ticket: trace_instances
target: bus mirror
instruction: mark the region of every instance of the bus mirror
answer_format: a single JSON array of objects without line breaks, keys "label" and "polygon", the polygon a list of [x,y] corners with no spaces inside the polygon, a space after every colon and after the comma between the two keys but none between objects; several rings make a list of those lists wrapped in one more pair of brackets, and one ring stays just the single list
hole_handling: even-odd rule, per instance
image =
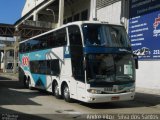
[{"label": "bus mirror", "polygon": [[134,54],[133,55],[135,62],[135,68],[138,69],[139,68],[138,63],[138,56]]}]

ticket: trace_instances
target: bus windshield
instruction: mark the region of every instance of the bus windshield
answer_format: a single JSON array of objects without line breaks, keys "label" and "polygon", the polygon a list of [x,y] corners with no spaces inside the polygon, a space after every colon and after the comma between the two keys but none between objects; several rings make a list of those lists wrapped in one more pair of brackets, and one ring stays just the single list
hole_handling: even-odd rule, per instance
[{"label": "bus windshield", "polygon": [[84,45],[87,46],[98,46],[115,47],[130,47],[130,43],[126,32],[124,27],[120,26],[113,25],[97,24],[83,24],[82,27],[84,38]]},{"label": "bus windshield", "polygon": [[115,82],[127,82],[134,81],[135,78],[134,65],[133,59],[131,54],[89,54],[86,56],[87,64],[87,81],[90,82],[110,82],[108,83]]}]

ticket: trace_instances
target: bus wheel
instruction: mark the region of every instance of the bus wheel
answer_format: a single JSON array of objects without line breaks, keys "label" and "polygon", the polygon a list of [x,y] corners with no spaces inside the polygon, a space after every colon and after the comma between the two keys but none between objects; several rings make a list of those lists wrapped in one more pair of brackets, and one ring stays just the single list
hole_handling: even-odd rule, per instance
[{"label": "bus wheel", "polygon": [[53,95],[54,93],[55,97],[59,99],[60,97],[59,93],[58,84],[56,82],[54,85]]},{"label": "bus wheel", "polygon": [[31,81],[29,76],[28,81],[28,88],[31,90],[35,89],[31,86]]},{"label": "bus wheel", "polygon": [[65,101],[68,102],[72,102],[72,99],[70,97],[70,93],[68,85],[64,85],[63,90],[63,96]]},{"label": "bus wheel", "polygon": [[29,79],[27,79],[26,75],[24,78],[24,87],[28,89],[29,87]]},{"label": "bus wheel", "polygon": [[25,87],[24,84],[25,75],[21,67],[19,67],[19,76],[18,74],[20,84],[24,86],[22,87]]}]

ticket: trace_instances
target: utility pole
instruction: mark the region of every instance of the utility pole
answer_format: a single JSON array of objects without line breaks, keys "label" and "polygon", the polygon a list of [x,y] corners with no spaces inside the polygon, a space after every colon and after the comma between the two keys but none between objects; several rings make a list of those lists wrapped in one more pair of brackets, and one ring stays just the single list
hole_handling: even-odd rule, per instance
[{"label": "utility pole", "polygon": [[15,37],[14,50],[14,59],[13,72],[15,75],[17,73],[17,69],[18,65],[17,67],[18,61],[18,50],[19,46],[20,36],[18,28],[16,27],[15,31],[16,29],[15,33],[16,31]]},{"label": "utility pole", "polygon": [[91,21],[96,20],[97,20],[97,5],[96,7],[97,3],[97,0],[91,0],[90,5],[90,19]]},{"label": "utility pole", "polygon": [[128,32],[129,27],[128,29],[128,25],[129,11],[129,2],[131,1],[127,0],[122,0],[122,10],[121,21],[121,25],[122,23]]},{"label": "utility pole", "polygon": [[3,61],[4,59],[3,64],[3,72],[6,72],[6,57],[7,59],[6,54],[7,52],[5,48],[4,49],[4,54]]},{"label": "utility pole", "polygon": [[63,21],[64,11],[64,0],[59,0],[59,13],[58,26],[59,27],[63,25]]},{"label": "utility pole", "polygon": [[[33,21],[37,21],[38,19],[38,17],[37,10],[34,10],[33,15]],[[38,6],[37,5],[37,1],[35,0],[34,1],[34,7]],[[36,26],[36,23],[35,24]]]}]

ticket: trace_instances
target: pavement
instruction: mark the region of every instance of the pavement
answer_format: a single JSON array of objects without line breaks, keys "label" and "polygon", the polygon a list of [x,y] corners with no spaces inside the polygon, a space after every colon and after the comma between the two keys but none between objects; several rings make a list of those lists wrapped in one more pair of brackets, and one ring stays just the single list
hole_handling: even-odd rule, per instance
[{"label": "pavement", "polygon": [[151,94],[156,95],[160,95],[160,89],[154,89],[144,88],[136,87],[136,92],[141,93]]},{"label": "pavement", "polygon": [[13,80],[18,80],[18,73],[14,74],[15,73],[2,73],[1,71],[0,76],[6,78]]},{"label": "pavement", "polygon": [[[10,119],[15,120],[16,120],[18,116],[18,120],[53,120],[51,119],[58,120],[85,120],[87,118],[90,120],[95,116],[90,116],[93,115],[104,115],[108,118],[110,115],[112,118],[112,114],[116,119],[116,116],[123,117],[118,120],[124,120],[128,118],[122,118],[127,117],[126,114],[131,115],[137,115],[139,120],[150,120],[148,119],[141,119],[145,114],[145,116],[150,115],[158,115],[158,119],[156,120],[160,120],[160,95],[155,94],[154,95],[152,90],[147,90],[143,88],[137,88],[136,91],[136,95],[134,100],[132,101],[120,101],[118,102],[106,103],[88,104],[77,101],[70,103],[65,102],[63,99],[57,99],[50,93],[44,91],[40,91],[36,89],[32,90],[26,89],[23,88],[18,80],[18,74],[11,74],[1,73],[0,76],[0,119],[6,120],[7,119],[9,120],[8,116],[14,116]],[[2,114],[4,116],[1,116],[1,112],[2,113],[9,113],[7,114]],[[110,118],[108,119],[115,120],[111,118]],[[87,115],[87,117],[85,116],[83,115]],[[147,92],[149,93],[144,93]]]},{"label": "pavement", "polygon": [[[160,89],[153,89],[138,87],[136,87],[136,92],[138,93],[151,94],[156,95],[160,95]],[[0,73],[0,76],[6,78],[13,80],[18,80],[18,73],[14,74],[15,73]]]}]

